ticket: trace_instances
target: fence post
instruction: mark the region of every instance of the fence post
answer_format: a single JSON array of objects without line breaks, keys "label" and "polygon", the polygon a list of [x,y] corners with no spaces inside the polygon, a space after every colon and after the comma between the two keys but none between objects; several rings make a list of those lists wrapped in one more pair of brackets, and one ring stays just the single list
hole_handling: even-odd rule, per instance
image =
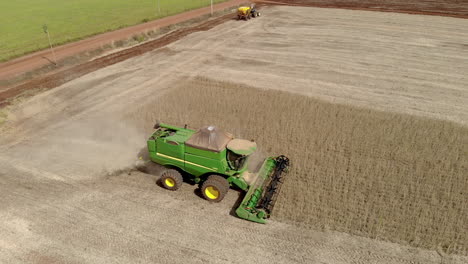
[{"label": "fence post", "polygon": [[160,11],[161,13],[160,8],[160,0],[157,0],[158,14],[158,18],[160,15]]},{"label": "fence post", "polygon": [[57,61],[56,57],[51,41],[50,36],[47,25],[45,24],[44,23],[43,28],[44,33],[46,33],[48,37],[49,45],[52,52],[55,64],[56,65],[57,65]]}]

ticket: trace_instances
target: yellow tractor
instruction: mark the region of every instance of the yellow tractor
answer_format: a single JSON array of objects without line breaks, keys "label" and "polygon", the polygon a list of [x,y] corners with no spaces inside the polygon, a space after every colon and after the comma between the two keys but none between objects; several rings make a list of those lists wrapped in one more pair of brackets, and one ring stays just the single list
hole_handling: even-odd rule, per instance
[{"label": "yellow tractor", "polygon": [[242,19],[247,20],[251,18],[251,17],[254,18],[260,16],[260,12],[257,11],[255,7],[255,4],[250,5],[252,6],[243,6],[238,8],[237,16],[239,21],[240,20]]}]

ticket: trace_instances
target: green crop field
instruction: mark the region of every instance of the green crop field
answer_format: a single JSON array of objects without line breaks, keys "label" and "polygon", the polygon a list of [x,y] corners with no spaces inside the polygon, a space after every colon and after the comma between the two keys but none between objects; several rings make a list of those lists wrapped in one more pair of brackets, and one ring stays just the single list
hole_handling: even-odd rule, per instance
[{"label": "green crop field", "polygon": [[[57,45],[76,40],[92,35],[136,24],[185,11],[210,5],[210,0],[87,0],[17,0],[13,1],[0,1],[0,61],[5,61],[18,56],[48,47],[48,41],[42,27],[47,24],[53,44]],[[214,4],[227,0],[213,0]]]}]

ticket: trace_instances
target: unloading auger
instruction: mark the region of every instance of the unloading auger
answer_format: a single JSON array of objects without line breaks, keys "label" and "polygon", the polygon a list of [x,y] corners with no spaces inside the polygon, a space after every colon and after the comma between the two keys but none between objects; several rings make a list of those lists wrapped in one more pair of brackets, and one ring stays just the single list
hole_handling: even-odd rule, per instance
[{"label": "unloading auger", "polygon": [[182,173],[194,182],[200,184],[201,192],[204,198],[212,202],[220,202],[225,196],[231,186],[235,186],[246,192],[245,196],[240,205],[236,210],[236,214],[241,218],[260,223],[265,223],[270,216],[279,193],[284,177],[289,167],[289,159],[283,155],[276,157],[268,157],[263,163],[258,172],[254,173],[247,171],[249,158],[256,150],[257,146],[254,141],[234,138],[232,134],[224,132],[213,126],[204,127],[196,131],[189,129],[163,124],[155,124],[155,130],[147,142],[150,160],[168,168],[162,174],[160,180],[162,185],[168,190],[177,190],[183,182]]}]

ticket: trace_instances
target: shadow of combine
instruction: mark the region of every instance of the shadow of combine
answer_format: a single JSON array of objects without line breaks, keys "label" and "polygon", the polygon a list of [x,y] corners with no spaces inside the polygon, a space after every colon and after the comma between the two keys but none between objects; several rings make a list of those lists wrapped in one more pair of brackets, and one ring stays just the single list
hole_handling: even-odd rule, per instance
[{"label": "shadow of combine", "polygon": [[231,189],[231,191],[237,191],[235,192],[239,195],[238,196],[235,203],[234,204],[229,213],[232,216],[239,218],[236,213],[236,209],[240,206],[245,195],[246,194],[241,191],[236,189]]},{"label": "shadow of combine", "polygon": [[55,66],[57,66],[57,63],[54,61],[53,61],[50,59],[44,56],[41,57],[46,60],[51,64]]}]

